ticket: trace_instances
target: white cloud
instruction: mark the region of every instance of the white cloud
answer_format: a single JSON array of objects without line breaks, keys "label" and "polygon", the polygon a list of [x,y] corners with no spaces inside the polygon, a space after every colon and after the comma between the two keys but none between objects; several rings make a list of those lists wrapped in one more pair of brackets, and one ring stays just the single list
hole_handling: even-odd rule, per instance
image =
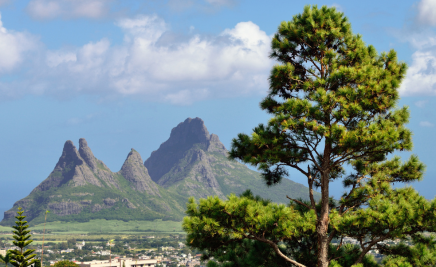
[{"label": "white cloud", "polygon": [[417,18],[419,22],[426,25],[435,26],[436,24],[436,1],[434,0],[422,0],[418,3],[417,10],[418,8]]},{"label": "white cloud", "polygon": [[36,49],[37,45],[37,41],[36,38],[29,34],[20,32],[9,31],[4,27],[1,21],[1,14],[0,17],[0,72],[10,71],[17,67],[24,59],[24,54],[29,51]]},{"label": "white cloud", "polygon": [[427,50],[419,50],[415,52],[412,56],[412,63],[409,67],[407,72],[406,77],[401,86],[399,91],[401,95],[405,96],[420,95],[425,95],[432,96],[436,95],[436,49],[431,50],[425,49]]},{"label": "white cloud", "polygon": [[419,124],[420,126],[425,127],[434,127],[434,124],[430,122],[426,121],[421,121]]},{"label": "white cloud", "polygon": [[[267,78],[273,63],[269,56],[271,38],[255,24],[251,22],[241,22],[215,36],[189,35],[181,36],[169,30],[170,26],[158,16],[139,16],[135,18],[121,19],[116,24],[124,31],[124,40],[122,44],[112,45],[109,40],[104,38],[96,42],[91,42],[81,47],[56,50],[41,51],[37,53],[44,55],[42,59],[36,61],[30,71],[26,73],[21,83],[0,85],[0,95],[13,94],[44,94],[65,98],[80,94],[97,95],[104,99],[125,96],[141,98],[147,101],[167,102],[179,105],[183,105],[209,98],[224,97],[247,96],[266,93],[268,87]],[[14,91],[12,87],[21,89]]]},{"label": "white cloud", "polygon": [[87,18],[100,18],[104,16],[109,12],[109,6],[113,0],[31,0],[28,4],[26,9],[29,14],[33,17],[37,19],[51,19],[59,17],[64,18],[86,17]]},{"label": "white cloud", "polygon": [[417,107],[421,108],[425,107],[425,106],[428,102],[428,100],[419,100],[421,101],[417,101],[414,103]]}]

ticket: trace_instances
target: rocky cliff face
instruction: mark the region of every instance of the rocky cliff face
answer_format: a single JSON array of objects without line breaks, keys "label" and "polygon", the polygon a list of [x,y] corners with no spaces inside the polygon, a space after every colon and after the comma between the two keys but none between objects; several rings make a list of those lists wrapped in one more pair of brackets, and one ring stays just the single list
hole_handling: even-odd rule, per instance
[{"label": "rocky cliff face", "polygon": [[11,210],[6,211],[2,223],[6,224],[13,221],[18,207],[20,206],[25,210],[28,221],[41,219],[46,209],[51,211],[51,220],[88,220],[92,218],[105,218],[122,219],[129,216],[135,219],[155,219],[159,218],[180,219],[183,215],[183,207],[170,198],[169,192],[160,192],[161,188],[155,183],[151,179],[139,153],[132,149],[120,171],[115,174],[101,161],[94,156],[85,139],[81,138],[79,142],[79,149],[78,151],[71,140],[66,141],[61,156],[52,173],[25,198],[16,202]]},{"label": "rocky cliff face", "polygon": [[251,189],[253,193],[277,202],[287,203],[286,194],[283,190],[293,191],[293,195],[304,198],[308,197],[306,188],[289,180],[285,179],[280,187],[267,188],[258,173],[235,161],[227,160],[228,152],[217,135],[209,133],[203,121],[199,118],[193,119],[189,118],[172,129],[169,139],[160,146],[144,163],[154,181],[171,192],[181,194],[186,200],[190,196],[197,198],[203,198],[214,195],[224,198],[231,193],[239,194],[247,189]]},{"label": "rocky cliff face", "polygon": [[152,181],[150,176],[149,176],[147,168],[143,165],[141,156],[136,150],[132,149],[119,172],[123,177],[131,183],[131,188],[140,192],[145,193],[152,195],[157,195],[161,196],[158,189],[156,184]]},{"label": "rocky cliff face", "polygon": [[148,169],[150,175],[153,181],[158,182],[162,176],[170,171],[172,167],[176,164],[183,158],[185,153],[195,145],[203,149],[207,148],[210,138],[209,132],[200,118],[195,118],[193,119],[189,118],[172,129],[169,139],[160,145],[159,149],[152,152],[151,156],[144,162],[144,166]]},{"label": "rocky cliff face", "polygon": [[80,155],[72,141],[69,140],[65,142],[61,157],[60,158],[54,169],[47,179],[44,180],[40,185],[36,187],[33,191],[44,191],[48,190],[52,188],[57,188],[62,186],[67,183],[69,183],[74,186],[82,186],[86,184],[91,184],[96,186],[101,187],[102,185],[98,178],[94,176],[93,172]]},{"label": "rocky cliff face", "polygon": [[79,153],[82,158],[95,175],[103,182],[110,186],[115,188],[120,189],[120,188],[113,174],[110,170],[102,161],[95,158],[91,150],[88,146],[87,141],[83,138],[79,138]]},{"label": "rocky cliff face", "polygon": [[196,199],[216,195],[223,199],[231,193],[238,194],[250,188],[253,193],[277,202],[287,203],[286,194],[296,198],[307,198],[308,189],[285,178],[280,186],[267,188],[258,173],[235,161],[228,161],[227,156],[228,152],[216,134],[210,134],[200,118],[189,118],[172,129],[169,139],[161,145],[144,163],[139,153],[132,148],[119,172],[113,172],[101,161],[97,159],[83,137],[79,141],[79,150],[77,150],[72,141],[66,141],[60,158],[51,174],[25,198],[16,202],[11,210],[6,212],[1,225],[12,225],[19,205],[24,208],[28,222],[39,223],[44,221],[44,214],[47,209],[51,211],[49,221],[84,221],[92,219],[152,220],[156,219],[179,220],[183,218],[188,198],[193,195]]}]

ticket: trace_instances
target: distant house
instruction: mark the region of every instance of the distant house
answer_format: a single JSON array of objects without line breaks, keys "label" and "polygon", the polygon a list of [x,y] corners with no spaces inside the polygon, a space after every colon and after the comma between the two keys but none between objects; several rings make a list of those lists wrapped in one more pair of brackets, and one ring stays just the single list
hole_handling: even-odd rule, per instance
[{"label": "distant house", "polygon": [[103,251],[99,251],[94,254],[105,255],[110,255],[111,254],[109,250],[105,250]]},{"label": "distant house", "polygon": [[68,249],[64,250],[61,250],[61,253],[67,253],[74,252],[74,249]]},{"label": "distant house", "polygon": [[81,267],[123,267],[123,265],[126,267],[153,267],[157,264],[157,260],[151,259],[144,260],[138,259],[139,260],[134,260],[130,258],[120,258],[116,259],[113,259],[109,264],[109,260],[101,261],[96,260],[88,262],[77,262],[77,264]]},{"label": "distant house", "polygon": [[82,250],[83,246],[85,246],[85,241],[83,240],[82,242],[76,243],[76,247],[80,250]]}]

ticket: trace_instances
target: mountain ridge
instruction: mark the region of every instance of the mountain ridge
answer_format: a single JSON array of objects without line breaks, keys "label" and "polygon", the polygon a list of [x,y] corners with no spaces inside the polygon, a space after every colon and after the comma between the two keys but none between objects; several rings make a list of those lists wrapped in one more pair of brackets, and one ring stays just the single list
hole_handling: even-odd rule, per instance
[{"label": "mountain ridge", "polygon": [[18,206],[22,206],[26,211],[30,224],[42,222],[45,209],[51,210],[50,221],[85,221],[96,219],[146,220],[161,219],[177,221],[183,219],[187,199],[193,195],[196,199],[216,195],[223,199],[231,193],[239,194],[248,189],[265,198],[269,198],[276,202],[287,203],[286,194],[296,198],[301,197],[307,199],[308,188],[285,178],[281,185],[267,188],[259,174],[236,161],[232,161],[227,158],[228,151],[215,134],[210,134],[200,118],[188,118],[173,128],[167,141],[163,142],[156,151],[152,152],[149,158],[143,161],[141,156],[133,147],[129,152],[119,172],[113,172],[100,160],[96,158],[84,137],[80,138],[78,151],[71,140],[65,142],[60,158],[49,176],[44,180],[26,197],[16,202],[12,208],[4,213],[4,218],[0,224],[6,225],[12,222]]}]

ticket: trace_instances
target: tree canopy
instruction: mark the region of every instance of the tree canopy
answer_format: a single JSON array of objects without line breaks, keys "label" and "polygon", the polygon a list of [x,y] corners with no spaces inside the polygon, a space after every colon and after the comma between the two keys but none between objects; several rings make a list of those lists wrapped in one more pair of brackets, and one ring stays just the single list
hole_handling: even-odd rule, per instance
[{"label": "tree canopy", "polygon": [[24,212],[20,206],[18,209],[17,216],[15,216],[16,220],[17,218],[16,225],[12,226],[13,230],[13,239],[14,239],[13,243],[18,249],[9,250],[11,254],[10,258],[10,262],[13,266],[18,267],[28,267],[38,261],[34,258],[37,254],[32,254],[35,250],[26,248],[29,244],[33,242],[33,240],[30,240],[31,236],[30,234],[30,230],[26,230],[29,226],[26,221],[23,220],[27,217],[22,215]]},{"label": "tree canopy", "polygon": [[[399,62],[395,50],[379,54],[372,45],[366,45],[361,36],[353,33],[347,17],[333,7],[305,6],[303,13],[296,15],[288,22],[282,22],[272,40],[271,58],[277,61],[269,76],[270,90],[259,106],[273,117],[265,124],[258,124],[251,135],[241,134],[233,140],[229,157],[257,167],[268,185],[275,185],[288,175],[288,168],[294,168],[307,178],[310,202],[291,198],[288,206],[269,202],[252,196],[248,193],[240,196],[230,195],[227,201],[213,196],[196,202],[191,197],[183,226],[188,235],[187,240],[191,247],[205,250],[205,258],[212,256],[221,259],[222,264],[235,264],[236,257],[229,255],[245,245],[252,252],[259,251],[259,247],[267,245],[270,260],[279,266],[348,266],[359,264],[366,266],[379,265],[367,253],[375,249],[388,256],[383,262],[387,266],[436,264],[433,238],[422,234],[434,231],[436,200],[428,201],[411,187],[393,188],[393,183],[407,183],[422,180],[425,167],[414,154],[405,163],[397,156],[391,156],[394,151],[412,150],[412,132],[404,126],[410,121],[408,107],[397,107],[399,98],[398,89],[405,76],[407,67],[404,62]],[[330,182],[341,178],[346,191],[339,200],[331,199],[329,187]],[[401,245],[387,247],[383,241],[402,239]],[[319,189],[322,196],[317,203],[313,196],[314,189]],[[357,245],[343,244],[346,237],[356,240]],[[416,259],[421,251],[428,256],[424,261]],[[248,256],[238,260],[249,260]]]},{"label": "tree canopy", "polygon": [[63,261],[59,261],[54,264],[54,267],[79,267],[79,265],[74,262],[67,260],[61,260]]}]

